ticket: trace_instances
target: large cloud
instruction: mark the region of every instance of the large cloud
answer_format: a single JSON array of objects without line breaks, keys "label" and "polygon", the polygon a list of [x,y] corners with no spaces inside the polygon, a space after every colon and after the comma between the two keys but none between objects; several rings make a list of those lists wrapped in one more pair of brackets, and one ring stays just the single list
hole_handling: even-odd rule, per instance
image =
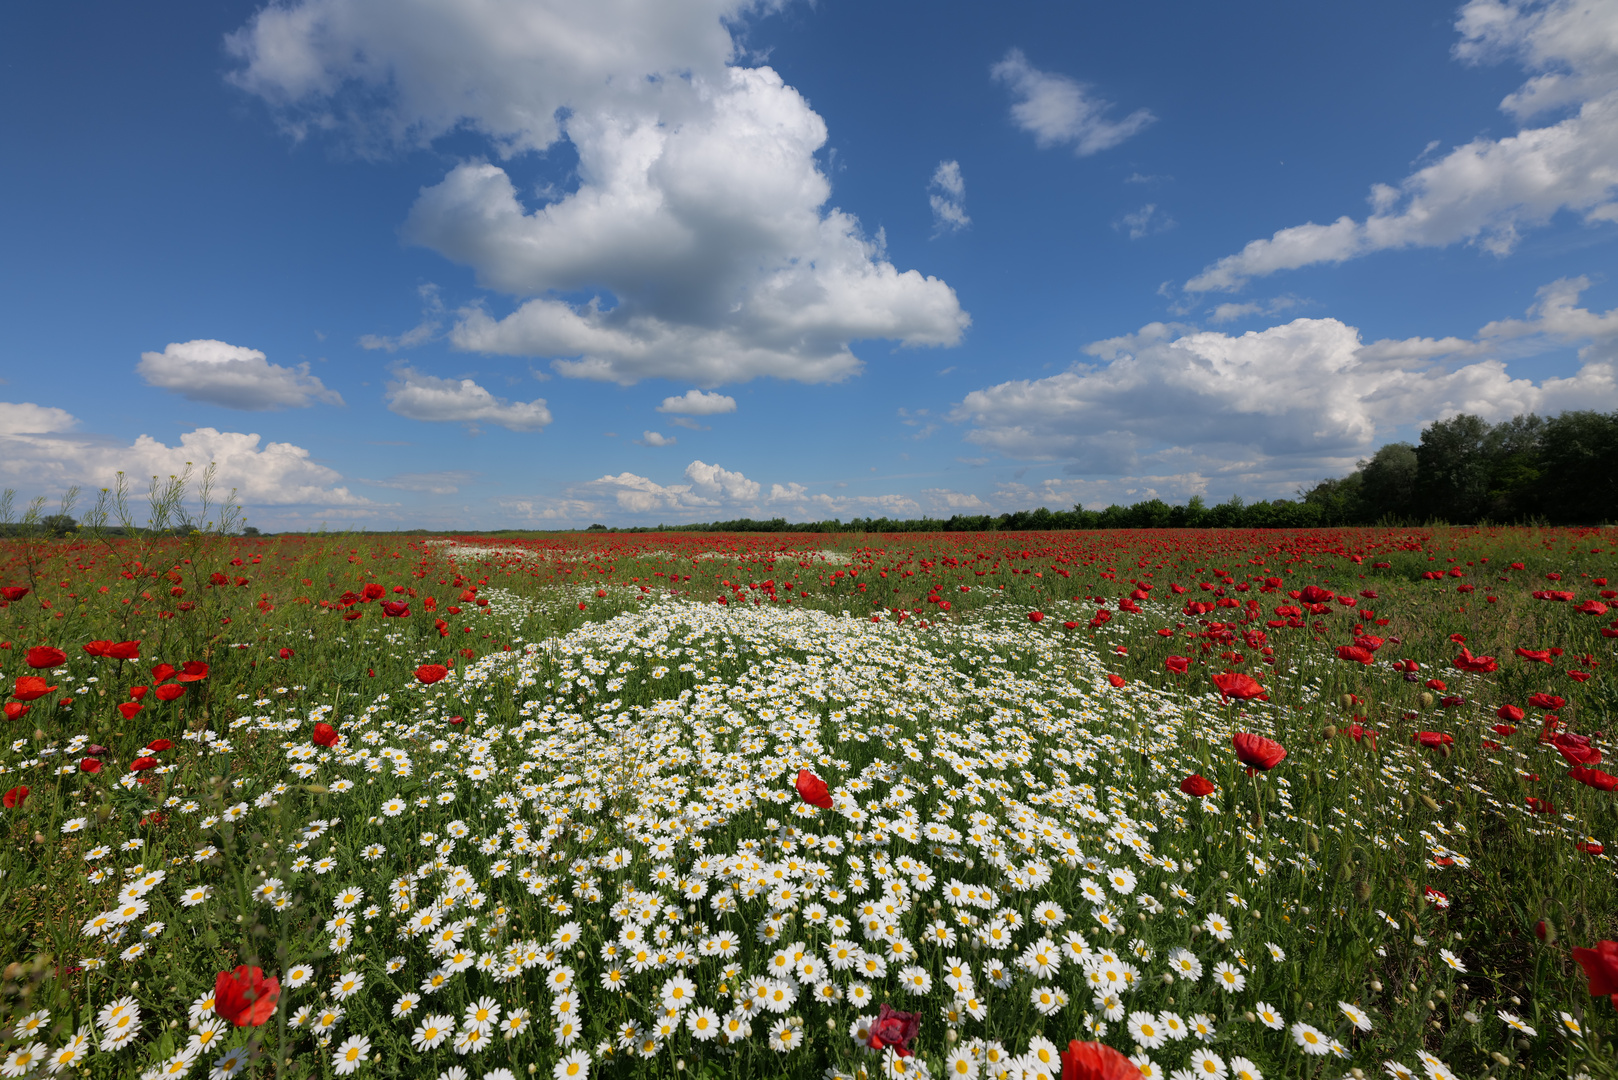
[{"label": "large cloud", "polygon": [[[1583,282],[1558,282],[1543,291],[1528,320],[1491,323],[1476,340],[1423,338],[1362,344],[1359,331],[1335,319],[1303,319],[1238,336],[1161,324],[1086,347],[1101,362],[1037,380],[1010,381],[969,393],[950,417],[973,425],[967,439],[1015,458],[1067,461],[1071,472],[1093,475],[1150,473],[1201,477],[1213,473],[1263,479],[1272,486],[1344,469],[1388,438],[1393,430],[1465,411],[1496,420],[1527,412],[1618,408],[1618,368],[1611,345],[1618,336],[1618,311],[1599,316],[1573,305]],[[1581,368],[1572,375],[1534,380],[1513,377],[1499,356],[1460,362],[1498,350],[1507,340],[1534,336],[1554,341],[1587,340]]]},{"label": "large cloud", "polygon": [[305,407],[316,403],[343,404],[341,396],[325,387],[319,378],[310,375],[307,362],[292,369],[268,363],[264,352],[211,339],[199,339],[181,343],[169,343],[163,352],[144,352],[136,370],[148,384],[175,392],[187,399],[241,410],[260,411],[291,407]]},{"label": "large cloud", "polygon": [[449,338],[459,348],[497,354],[550,357],[563,374],[624,383],[660,376],[709,386],[767,375],[817,383],[845,378],[861,368],[849,344],[882,337],[915,346],[954,344],[969,321],[950,286],[914,271],[899,271],[851,215],[827,206],[831,186],[814,158],[826,138],[824,122],[771,68],[731,66],[733,43],[725,25],[756,5],[695,0],[611,0],[602,4],[500,0],[471,5],[447,0],[300,0],[268,9],[232,39],[240,84],[281,107],[291,123],[368,127],[393,139],[425,141],[463,125],[491,137],[501,152],[544,149],[564,137],[578,150],[577,188],[541,205],[525,205],[504,167],[468,161],[422,192],[406,223],[406,237],[474,268],[482,284],[525,301],[503,318],[477,307],[463,311]]},{"label": "large cloud", "polygon": [[431,422],[460,422],[472,425],[487,423],[501,426],[513,431],[538,431],[551,422],[552,417],[543,398],[527,402],[510,402],[496,396],[472,379],[442,379],[414,370],[406,365],[394,369],[395,378],[389,383],[385,399],[391,412],[412,419]]},{"label": "large cloud", "polygon": [[1440,247],[1465,241],[1502,255],[1514,248],[1522,230],[1542,226],[1562,210],[1580,214],[1589,223],[1618,221],[1618,13],[1618,5],[1577,0],[1529,1],[1471,0],[1459,11],[1457,55],[1468,62],[1514,57],[1534,76],[1501,103],[1504,110],[1520,121],[1571,106],[1574,113],[1551,125],[1524,128],[1502,139],[1476,138],[1392,186],[1377,183],[1371,190],[1372,213],[1362,222],[1345,215],[1328,225],[1311,223],[1280,229],[1271,238],[1251,241],[1238,253],[1219,260],[1186,283],[1188,291],[1234,290],[1251,278],[1319,263],[1335,263],[1380,250],[1413,246]]},{"label": "large cloud", "polygon": [[91,437],[0,433],[0,476],[28,490],[47,494],[73,485],[94,488],[113,487],[120,472],[129,477],[132,488],[141,490],[150,476],[181,475],[188,467],[195,476],[211,463],[217,465],[216,485],[221,495],[233,488],[251,516],[256,507],[305,507],[365,511],[377,505],[344,487],[340,473],[313,460],[308,449],[284,442],[263,443],[260,435],[201,427],[180,436],[178,445],[169,446],[144,433],[128,445]]}]

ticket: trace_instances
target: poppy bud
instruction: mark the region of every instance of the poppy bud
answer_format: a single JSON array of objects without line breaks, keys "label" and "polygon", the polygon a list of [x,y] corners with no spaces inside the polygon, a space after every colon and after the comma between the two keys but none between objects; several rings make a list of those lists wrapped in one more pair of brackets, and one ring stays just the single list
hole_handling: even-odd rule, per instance
[{"label": "poppy bud", "polygon": [[1548,945],[1554,944],[1557,939],[1557,933],[1553,924],[1547,920],[1541,920],[1537,921],[1534,927],[1534,933],[1537,939]]},{"label": "poppy bud", "polygon": [[1329,740],[1336,737],[1338,730],[1335,725],[1327,725],[1322,732],[1323,737]]},{"label": "poppy bud", "polygon": [[1432,693],[1428,692],[1424,692],[1419,695],[1418,701],[1423,708],[1430,708],[1435,704],[1435,699]]},{"label": "poppy bud", "polygon": [[1368,902],[1372,894],[1372,888],[1368,880],[1361,879],[1355,883],[1353,890],[1356,899],[1363,903]]}]

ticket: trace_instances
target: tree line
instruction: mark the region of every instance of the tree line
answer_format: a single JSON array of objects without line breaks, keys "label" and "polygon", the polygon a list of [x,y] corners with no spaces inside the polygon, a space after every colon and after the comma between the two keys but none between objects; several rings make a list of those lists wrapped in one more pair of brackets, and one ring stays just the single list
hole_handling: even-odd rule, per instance
[{"label": "tree line", "polygon": [[1098,510],[1041,508],[994,515],[956,515],[946,519],[862,518],[793,523],[781,517],[763,521],[747,519],[615,531],[777,532],[926,532],[1131,529],[1148,528],[1303,528],[1344,525],[1526,523],[1597,525],[1618,519],[1618,412],[1569,411],[1547,419],[1530,413],[1495,424],[1465,413],[1424,427],[1418,444],[1399,442],[1384,445],[1347,476],[1327,479],[1297,493],[1299,497],[1246,503],[1238,496],[1210,507],[1199,495],[1180,506],[1155,499]]}]

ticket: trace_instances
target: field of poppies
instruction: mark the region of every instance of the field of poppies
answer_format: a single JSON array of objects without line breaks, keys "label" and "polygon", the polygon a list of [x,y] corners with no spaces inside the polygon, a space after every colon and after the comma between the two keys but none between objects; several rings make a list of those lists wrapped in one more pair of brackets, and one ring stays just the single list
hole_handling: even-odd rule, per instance
[{"label": "field of poppies", "polygon": [[0,1076],[724,1077],[1239,1078],[1618,1076],[1613,774],[1603,770],[1614,703],[1618,529],[1409,529],[873,535],[573,534],[530,538],[44,534],[0,540],[0,667],[10,748],[1,753]]}]

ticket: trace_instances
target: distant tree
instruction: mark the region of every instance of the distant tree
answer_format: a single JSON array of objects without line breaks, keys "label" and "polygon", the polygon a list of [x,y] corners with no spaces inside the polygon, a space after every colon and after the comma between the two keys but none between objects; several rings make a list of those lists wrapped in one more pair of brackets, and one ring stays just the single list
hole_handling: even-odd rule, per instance
[{"label": "distant tree", "polygon": [[76,530],[78,525],[75,519],[69,515],[60,513],[46,516],[40,520],[41,529],[55,537],[61,537]]},{"label": "distant tree", "polygon": [[1546,421],[1541,433],[1539,463],[1543,474],[1535,481],[1542,513],[1553,522],[1592,524],[1618,519],[1618,413],[1604,414],[1591,411],[1573,411]]},{"label": "distant tree", "polygon": [[1360,521],[1365,516],[1362,496],[1363,474],[1357,471],[1348,476],[1334,479],[1325,479],[1307,491],[1299,490],[1303,505],[1311,508],[1313,513],[1321,524],[1333,525],[1350,524]]},{"label": "distant tree", "polygon": [[1385,517],[1407,519],[1414,516],[1419,460],[1416,448],[1406,441],[1384,445],[1367,461],[1359,462],[1362,520],[1374,522]]},{"label": "distant tree", "polygon": [[1463,413],[1447,420],[1434,422],[1423,430],[1417,451],[1418,467],[1417,494],[1420,516],[1457,523],[1476,521],[1481,517],[1487,504],[1490,464],[1486,448],[1490,425],[1478,416]]}]

